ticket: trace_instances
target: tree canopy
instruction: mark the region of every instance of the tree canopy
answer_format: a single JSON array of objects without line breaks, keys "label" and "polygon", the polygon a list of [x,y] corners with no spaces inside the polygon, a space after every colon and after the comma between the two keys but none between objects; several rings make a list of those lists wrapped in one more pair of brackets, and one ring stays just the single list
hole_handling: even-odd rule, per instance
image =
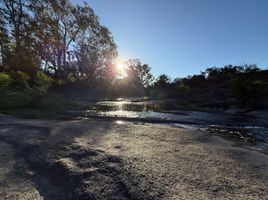
[{"label": "tree canopy", "polygon": [[77,79],[87,79],[100,78],[106,74],[102,72],[117,55],[116,46],[109,30],[100,24],[98,18],[88,4],[81,5],[74,5],[66,0],[35,0],[0,0],[0,12],[1,16],[0,20],[1,30],[1,68],[7,70],[18,70],[34,76],[37,70],[42,70],[49,74],[55,78],[65,80],[72,75]]}]

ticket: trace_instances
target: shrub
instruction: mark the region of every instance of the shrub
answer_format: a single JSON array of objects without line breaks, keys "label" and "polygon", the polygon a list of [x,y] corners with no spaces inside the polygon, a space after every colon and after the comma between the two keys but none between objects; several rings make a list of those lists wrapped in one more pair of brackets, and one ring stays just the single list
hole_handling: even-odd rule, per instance
[{"label": "shrub", "polygon": [[13,71],[12,70],[11,75],[14,81],[14,85],[21,87],[26,87],[26,84],[27,86],[29,79],[30,81],[30,76],[27,74],[21,71]]},{"label": "shrub", "polygon": [[267,97],[268,87],[268,83],[261,80],[254,80],[242,78],[237,78],[233,80],[232,81],[232,89],[234,94],[237,99],[238,103],[243,106],[249,106],[255,108],[263,106],[266,95]]},{"label": "shrub", "polygon": [[0,72],[0,90],[7,88],[13,81],[13,80],[10,75],[4,72]]},{"label": "shrub", "polygon": [[34,84],[31,88],[27,83],[27,91],[29,92],[31,99],[31,106],[34,107],[39,103],[41,98],[46,95],[48,90],[51,86],[53,81],[53,79],[48,76],[44,73],[40,71],[38,71],[36,75],[36,77],[34,81]]}]

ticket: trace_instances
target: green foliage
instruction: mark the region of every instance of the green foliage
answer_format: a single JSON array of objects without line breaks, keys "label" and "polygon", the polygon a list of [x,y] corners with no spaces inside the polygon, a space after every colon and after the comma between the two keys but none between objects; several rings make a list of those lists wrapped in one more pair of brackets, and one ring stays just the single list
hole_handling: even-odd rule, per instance
[{"label": "green foliage", "polygon": [[129,79],[130,83],[128,84],[132,84],[136,85],[136,87],[145,87],[149,86],[153,79],[153,77],[150,71],[151,70],[149,66],[146,64],[142,64],[140,60],[136,59],[130,59],[126,62],[127,70],[127,79]]},{"label": "green foliage", "polygon": [[26,87],[28,83],[30,80],[30,76],[26,73],[19,71],[11,71],[10,73],[12,77],[12,78],[14,81],[14,85],[20,87]]},{"label": "green foliage", "polygon": [[16,110],[28,106],[30,99],[29,95],[24,91],[26,90],[16,89],[11,89],[7,90],[3,93],[1,93],[0,104],[0,111],[2,112],[6,112],[10,110]]},{"label": "green foliage", "polygon": [[268,88],[268,82],[266,82],[262,80],[256,80],[244,77],[237,77],[236,79],[232,80],[231,84],[233,92],[239,104],[243,106],[247,106],[255,108],[261,107],[264,105],[265,101],[264,97],[267,96]]},{"label": "green foliage", "polygon": [[10,75],[4,72],[0,72],[0,90],[2,90],[8,87],[13,81]]},{"label": "green foliage", "polygon": [[73,74],[69,74],[67,78],[67,81],[70,82],[74,82],[76,79],[74,75]]},{"label": "green foliage", "polygon": [[179,104],[188,104],[197,105],[201,107],[210,107],[226,109],[231,105],[236,105],[249,108],[261,108],[268,107],[268,70],[261,70],[255,65],[248,65],[238,66],[228,65],[220,68],[216,67],[210,68],[198,75],[189,76],[184,78],[178,78],[172,81],[164,74],[158,77],[150,89],[149,93],[152,98],[176,98]]},{"label": "green foliage", "polygon": [[164,89],[169,86],[170,80],[170,79],[167,75],[163,74],[159,76],[154,84],[156,88],[157,87],[163,89]]},{"label": "green foliage", "polygon": [[65,93],[64,94],[60,93],[49,92],[46,96],[42,97],[37,107],[32,107],[31,102],[32,102],[28,92],[24,90],[18,89],[11,90],[7,90],[5,93],[1,94],[0,103],[0,113],[12,115],[24,118],[45,118],[45,119],[58,117],[59,114],[69,110],[76,109],[80,106],[78,102],[82,99],[81,95],[77,94],[78,93],[73,94]]},{"label": "green foliage", "polygon": [[46,81],[39,82],[38,71],[42,71],[48,76],[54,79],[53,84],[57,89],[61,88],[81,86],[105,92],[109,94],[115,93],[119,95],[144,95],[146,88],[152,83],[153,77],[147,64],[142,64],[138,59],[133,59],[128,61],[127,77],[124,81],[118,79],[114,64],[114,59],[118,56],[117,47],[108,28],[100,24],[99,19],[95,14],[92,8],[86,3],[79,5],[73,4],[70,0],[46,1],[24,0],[20,1],[16,0],[0,0],[0,42],[2,62],[0,70],[7,71],[14,80],[13,86],[22,88],[26,87],[34,102],[38,102],[42,95],[46,93]]},{"label": "green foliage", "polygon": [[101,25],[98,18],[88,4],[80,5],[75,5],[68,0],[60,1],[46,1],[24,0],[20,1],[16,0],[0,0],[0,44],[2,64],[6,71],[19,71],[28,74],[33,80],[37,71],[41,70],[47,73],[56,79],[73,82],[75,80],[84,79],[93,80],[101,79],[106,80],[108,75],[104,72],[113,59],[117,56],[117,50],[109,29]]},{"label": "green foliage", "polygon": [[[153,77],[150,71],[150,67],[146,64],[142,64],[140,60],[136,59],[129,59],[128,61],[124,63],[125,69],[117,73],[114,78],[111,82],[107,84],[107,81],[105,84],[105,80],[99,83],[101,84],[106,88],[106,92],[110,95],[115,97],[118,96],[130,97],[137,96],[144,96],[146,91],[149,87],[149,86],[153,79]],[[113,66],[115,71],[115,66]]]},{"label": "green foliage", "polygon": [[173,90],[171,83],[170,85],[171,80],[170,79],[167,75],[163,74],[161,74],[156,80],[153,84],[153,85],[150,86],[149,91],[148,93],[153,97],[158,99],[162,99],[167,98],[169,97],[169,93],[171,90],[171,89]]},{"label": "green foliage", "polygon": [[40,71],[38,71],[36,75],[36,77],[34,81],[34,84],[31,88],[28,84],[27,89],[27,91],[29,94],[31,98],[31,104],[34,108],[38,104],[41,98],[46,95],[49,88],[51,87],[53,80],[44,73]]},{"label": "green foliage", "polygon": [[239,105],[254,107],[264,105],[267,98],[268,78],[267,72],[261,70],[255,65],[249,65],[237,66],[229,65],[222,67],[210,67],[200,74],[172,80],[164,74],[158,77],[154,83],[150,67],[136,59],[130,59],[126,64],[127,70],[123,76],[119,77],[113,64],[117,54],[117,47],[108,28],[100,24],[99,20],[92,9],[88,4],[80,5],[75,5],[68,0],[47,1],[23,0],[0,0],[0,46],[1,64],[0,83],[0,90],[14,85],[14,89],[25,88],[31,99],[31,105],[35,107],[46,94],[52,84],[57,89],[80,87],[91,91],[113,95],[123,95],[128,96],[137,95],[142,96],[146,92],[155,98],[176,98],[183,103],[189,104],[226,106],[229,102],[234,103],[234,98]]},{"label": "green foliage", "polygon": [[181,85],[177,85],[175,89],[177,93],[177,96],[180,98],[185,98],[191,95],[192,91],[189,86],[188,86],[184,84],[179,84]]}]

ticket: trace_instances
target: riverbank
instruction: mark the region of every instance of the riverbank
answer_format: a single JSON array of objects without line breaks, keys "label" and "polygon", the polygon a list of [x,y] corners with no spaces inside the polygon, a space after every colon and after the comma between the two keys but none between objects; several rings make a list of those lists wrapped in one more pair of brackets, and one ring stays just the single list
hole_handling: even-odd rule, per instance
[{"label": "riverbank", "polygon": [[1,190],[0,195],[1,199],[115,199],[209,199],[213,198],[224,199],[268,199],[268,158],[267,154],[243,148],[232,142],[205,131],[171,127],[149,124],[140,125],[121,121],[87,120],[74,120],[70,121],[54,120],[23,120],[10,117],[2,116],[0,124],[0,143],[2,151],[0,165],[1,170],[0,181]]},{"label": "riverbank", "polygon": [[4,91],[0,91],[1,95],[0,102],[0,113],[10,115],[16,116],[20,118],[43,119],[54,119],[58,117],[62,113],[70,110],[77,109],[81,109],[85,107],[86,102],[90,101],[92,97],[88,95],[84,94],[75,93],[67,92],[66,93],[62,92],[58,92],[52,91],[50,92],[40,100],[39,104],[35,108],[31,104],[31,99],[28,93],[23,89],[11,89]]},{"label": "riverbank", "polygon": [[0,113],[8,115],[12,115],[21,118],[30,119],[58,119],[67,114],[67,118],[75,113],[77,113],[76,117],[83,116],[88,110],[97,112],[116,111],[128,111],[141,112],[145,111],[171,114],[180,115],[186,115],[190,112],[202,113],[209,113],[217,115],[221,114],[239,116],[246,115],[254,117],[263,118],[268,119],[268,111],[264,109],[260,110],[240,109],[233,105],[230,109],[225,110],[212,107],[203,107],[196,104],[188,104],[185,102],[180,103],[175,99],[159,99],[157,100],[144,97],[142,98],[106,98],[98,94],[90,93],[85,93],[70,91],[63,92],[51,91],[41,99],[38,105],[34,107],[31,104],[31,100],[29,94],[22,89],[8,89],[10,90],[0,91],[1,95],[0,102]]}]

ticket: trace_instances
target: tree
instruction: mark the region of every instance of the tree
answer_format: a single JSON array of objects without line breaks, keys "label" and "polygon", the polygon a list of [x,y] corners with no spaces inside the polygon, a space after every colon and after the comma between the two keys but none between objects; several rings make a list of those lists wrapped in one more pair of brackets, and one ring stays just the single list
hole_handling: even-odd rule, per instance
[{"label": "tree", "polygon": [[[29,20],[28,10],[29,8],[29,1],[27,0],[0,0],[0,13],[2,17],[1,21],[1,26],[2,32],[1,39],[7,34],[9,38],[9,42],[13,42],[14,40],[14,45],[10,45],[13,49],[12,48],[12,52],[14,55],[14,63],[13,63],[9,65],[13,67],[16,69],[21,69],[22,67],[22,61],[21,63],[22,54],[23,50],[22,49],[25,37],[27,33],[27,28],[29,24],[28,22]],[[3,43],[1,46],[3,53],[3,47],[4,49]],[[6,31],[3,32],[4,27]]]},{"label": "tree", "polygon": [[7,35],[7,31],[5,25],[4,19],[2,15],[0,17],[0,72],[3,71],[4,71],[5,67],[5,56],[6,44],[8,39]]},{"label": "tree", "polygon": [[[115,43],[108,28],[100,24],[98,18],[88,4],[80,5],[74,5],[68,0],[0,0],[0,71],[8,71],[12,76],[18,72],[29,74],[31,79],[27,80],[31,86],[35,81],[37,72],[41,71],[54,78],[60,82],[67,83],[70,81],[81,80],[93,83],[107,82],[111,83],[115,77],[115,72],[113,69],[113,61],[117,54],[117,48]],[[142,70],[145,71],[148,66],[144,65]]]},{"label": "tree", "polygon": [[153,79],[153,77],[150,71],[151,69],[148,64],[143,64],[137,59],[130,59],[126,62],[127,68],[127,74],[128,78],[132,84],[146,88],[147,87],[150,85]]},{"label": "tree", "polygon": [[75,6],[67,0],[46,0],[44,1],[37,1],[33,3],[33,8],[35,15],[36,21],[35,26],[39,28],[36,34],[41,41],[37,43],[39,46],[40,54],[44,62],[45,68],[55,74],[56,77],[61,78],[67,78],[69,69],[72,65],[68,62],[71,57],[72,50],[69,50],[73,48],[78,37],[88,32],[93,33],[98,29],[100,25],[97,17],[94,12],[86,3],[82,6],[78,5]]},{"label": "tree", "polygon": [[82,32],[79,36],[77,41],[77,45],[75,45],[75,49],[73,52],[73,59],[76,61],[74,62],[78,67],[77,72],[81,77],[86,79],[91,82],[102,79],[106,79],[110,80],[115,77],[112,76],[110,79],[110,74],[113,74],[113,71],[111,71],[111,63],[113,59],[117,56],[117,49],[110,32],[106,27],[102,26],[98,26],[94,31],[90,30],[86,30]]},{"label": "tree", "polygon": [[164,89],[168,87],[170,82],[170,78],[166,75],[165,74],[161,74],[157,79],[155,83],[154,82],[155,87],[157,87],[161,89]]}]

